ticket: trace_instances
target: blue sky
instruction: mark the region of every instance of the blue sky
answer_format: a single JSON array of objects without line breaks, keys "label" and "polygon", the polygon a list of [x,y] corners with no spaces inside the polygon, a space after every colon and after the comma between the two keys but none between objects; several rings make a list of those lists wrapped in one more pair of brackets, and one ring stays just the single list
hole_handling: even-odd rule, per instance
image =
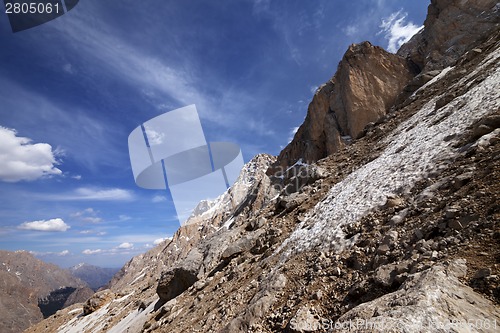
[{"label": "blue sky", "polygon": [[165,192],[140,189],[135,185],[128,155],[127,138],[131,131],[143,122],[170,110],[196,103],[207,140],[233,142],[240,145],[245,162],[258,153],[277,154],[290,140],[296,127],[302,123],[315,89],[331,77],[349,44],[366,40],[394,51],[402,40],[415,32],[424,20],[428,3],[424,1],[368,0],[338,1],[334,0],[292,1],[253,0],[179,1],[82,0],[72,11],[43,25],[14,34],[4,13],[0,17],[0,249],[34,251],[40,258],[66,267],[82,262],[111,267],[120,267],[133,256],[145,251],[163,238],[171,236],[179,226],[172,203]]}]

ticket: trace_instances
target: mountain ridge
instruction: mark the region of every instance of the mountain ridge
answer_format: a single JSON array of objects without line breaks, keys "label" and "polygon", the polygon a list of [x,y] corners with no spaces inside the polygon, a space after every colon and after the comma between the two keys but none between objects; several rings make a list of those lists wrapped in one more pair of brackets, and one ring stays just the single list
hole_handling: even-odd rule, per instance
[{"label": "mountain ridge", "polygon": [[[305,124],[284,153],[277,158],[261,155],[251,161],[256,167],[247,166],[247,177],[254,180],[237,196],[232,196],[232,188],[218,199],[217,209],[199,210],[210,213],[180,228],[173,238],[144,254],[133,258],[112,281],[107,290],[100,291],[84,304],[75,305],[30,328],[26,332],[253,332],[318,332],[335,330],[342,332],[384,332],[394,330],[409,332],[433,332],[454,331],[495,332],[494,323],[500,322],[499,203],[500,165],[497,160],[500,152],[500,37],[498,5],[493,1],[432,0],[424,29],[399,51],[411,52],[392,56],[368,43],[352,46],[343,60],[349,70],[356,55],[377,54],[381,63],[390,58],[405,69],[408,76],[397,82],[398,91],[386,90],[388,103],[378,104],[376,118],[362,117],[354,132],[336,120],[347,109],[331,108],[330,100],[338,98],[320,88],[311,103]],[[358,71],[348,83],[364,82],[365,88],[356,86],[361,101],[370,101],[370,81],[385,73],[392,77],[396,70],[384,66],[369,73]],[[317,131],[319,146],[302,146],[300,139],[310,131]],[[327,151],[327,133],[344,142],[336,148]],[[454,38],[460,44],[449,52],[441,48]],[[337,122],[326,127],[325,115]],[[351,91],[338,93],[347,97],[356,95]],[[367,108],[353,110],[356,115]]]},{"label": "mountain ridge", "polygon": [[12,252],[0,250],[0,274],[2,283],[0,287],[0,311],[2,315],[0,321],[0,331],[5,332],[19,332],[40,321],[44,318],[51,315],[64,306],[84,301],[93,293],[84,282],[55,265],[44,262],[36,258],[30,253],[26,251],[20,251]]}]

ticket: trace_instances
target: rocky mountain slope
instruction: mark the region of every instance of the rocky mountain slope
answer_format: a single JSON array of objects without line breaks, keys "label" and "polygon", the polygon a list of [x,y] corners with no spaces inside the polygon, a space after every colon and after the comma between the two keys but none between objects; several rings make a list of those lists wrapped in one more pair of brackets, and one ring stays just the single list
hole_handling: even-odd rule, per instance
[{"label": "rocky mountain slope", "polygon": [[424,29],[394,56],[368,43],[350,46],[333,79],[319,89],[309,107],[306,120],[292,142],[277,158],[260,154],[246,166],[235,186],[213,202],[201,203],[191,221],[179,229],[172,239],[133,259],[115,276],[108,289],[98,292],[84,304],[76,304],[55,314],[26,332],[399,332],[497,332],[500,324],[500,197],[500,46],[499,7],[496,1],[432,0]]},{"label": "rocky mountain slope", "polygon": [[23,251],[12,252],[0,250],[0,331],[5,333],[14,332],[20,332],[65,306],[84,301],[94,292],[82,281],[56,266],[37,259],[30,253]]},{"label": "rocky mountain slope", "polygon": [[84,263],[81,263],[68,269],[71,274],[76,277],[87,283],[89,287],[96,291],[100,288],[108,284],[113,277],[118,271],[118,269],[110,268],[104,268]]}]

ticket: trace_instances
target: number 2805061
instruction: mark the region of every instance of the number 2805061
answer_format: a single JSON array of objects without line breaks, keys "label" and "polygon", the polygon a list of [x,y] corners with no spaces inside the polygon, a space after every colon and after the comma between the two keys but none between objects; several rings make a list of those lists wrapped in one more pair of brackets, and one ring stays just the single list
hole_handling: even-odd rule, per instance
[{"label": "number 2805061", "polygon": [[29,2],[17,3],[5,2],[5,14],[47,14],[58,13],[63,10],[58,3],[52,4],[54,3]]}]

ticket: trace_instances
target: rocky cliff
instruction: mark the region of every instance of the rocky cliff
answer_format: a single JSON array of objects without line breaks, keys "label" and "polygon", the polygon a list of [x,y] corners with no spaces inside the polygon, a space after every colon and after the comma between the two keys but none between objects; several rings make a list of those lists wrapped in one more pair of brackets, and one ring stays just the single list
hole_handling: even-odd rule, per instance
[{"label": "rocky cliff", "polygon": [[[45,263],[37,259],[30,253],[23,251],[12,252],[0,250],[0,332],[19,332],[49,316],[65,306],[84,301],[93,293],[84,282],[74,277],[67,272],[54,265]],[[75,296],[68,300],[73,293]]]},{"label": "rocky cliff", "polygon": [[415,74],[404,58],[390,53],[365,41],[364,43],[351,45],[340,62],[336,73],[330,81],[318,88],[309,106],[305,121],[299,128],[292,141],[280,154],[278,158],[278,164],[282,167],[292,166],[299,159],[311,163],[316,161],[340,150],[353,139],[357,139],[363,135],[365,126],[380,119],[394,103],[398,95]]},{"label": "rocky cliff", "polygon": [[[472,32],[477,37],[471,45],[462,37],[455,39],[461,44],[451,63],[446,60],[436,67],[436,58],[448,59],[445,52],[420,66],[412,54],[430,50],[431,40],[446,40],[431,22],[438,22],[446,16],[435,14],[435,7],[442,13],[457,9],[454,16],[446,17],[458,27],[488,18],[488,24],[498,20],[497,7],[490,1],[479,1],[466,7],[467,1],[432,1],[424,30],[425,42],[414,37],[410,53],[394,55],[366,43],[350,47],[332,80],[319,89],[309,107],[307,119],[292,142],[277,159],[266,155],[258,156],[245,167],[236,185],[215,201],[201,203],[192,219],[169,240],[148,252],[131,260],[113,280],[107,289],[96,294],[84,304],[75,305],[59,312],[26,332],[351,332],[497,332],[500,321],[500,208],[500,154],[500,30],[491,25]],[[371,102],[376,108],[367,111],[366,104]],[[395,77],[396,67],[404,74]],[[484,6],[484,13],[475,9]]]},{"label": "rocky cliff", "polygon": [[499,23],[500,3],[495,0],[432,0],[429,6],[427,17],[424,23],[424,29],[413,37],[410,41],[401,47],[397,54],[408,59],[417,66],[420,71],[426,72],[434,70],[440,70],[448,66],[454,65],[461,56],[483,42],[488,35],[498,29]]},{"label": "rocky cliff", "polygon": [[291,142],[279,155],[277,165],[284,167],[290,166],[300,159],[311,163],[338,151],[352,140],[357,139],[364,135],[366,126],[372,126],[384,117],[397,102],[401,103],[413,92],[431,79],[441,70],[448,66],[454,65],[461,56],[471,50],[499,27],[500,4],[495,0],[468,1],[450,0],[433,0],[429,6],[427,18],[424,24],[424,29],[416,35],[395,54],[391,54],[367,42],[351,45],[340,62],[337,71],[330,81],[318,88],[309,106],[306,118]]}]

